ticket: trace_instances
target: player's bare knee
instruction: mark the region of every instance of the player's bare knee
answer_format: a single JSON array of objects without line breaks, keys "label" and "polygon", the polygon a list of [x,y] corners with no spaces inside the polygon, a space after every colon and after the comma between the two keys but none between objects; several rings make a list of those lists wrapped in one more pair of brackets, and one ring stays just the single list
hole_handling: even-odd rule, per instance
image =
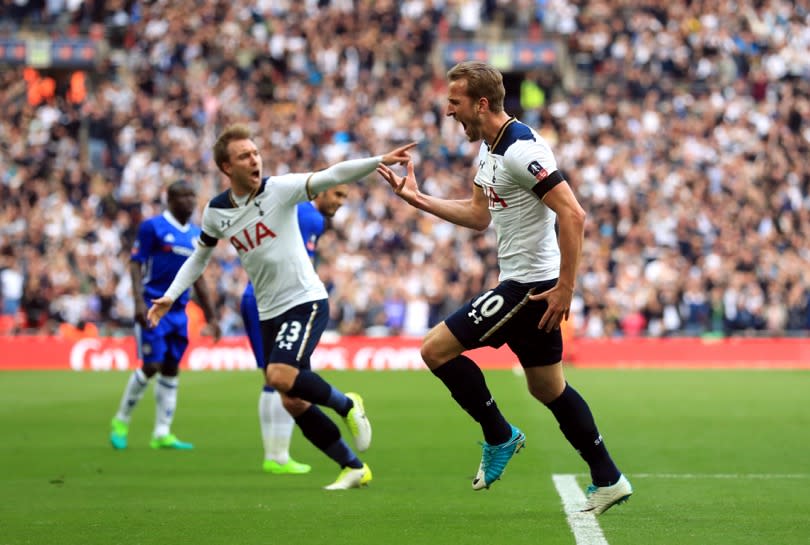
[{"label": "player's bare knee", "polygon": [[292,387],[297,374],[297,369],[291,366],[282,364],[267,364],[265,372],[267,385],[268,385],[283,393],[289,391]]},{"label": "player's bare knee", "polygon": [[425,339],[420,349],[420,354],[427,367],[432,370],[444,363],[447,360],[442,360],[441,354],[437,347],[436,343],[432,342],[429,339]]},{"label": "player's bare knee", "polygon": [[444,322],[435,326],[425,335],[420,350],[420,354],[427,367],[433,370],[461,354],[465,349],[456,338]]},{"label": "player's bare knee", "polygon": [[463,352],[463,348],[454,339],[450,340],[439,335],[424,338],[423,344],[420,349],[420,355],[427,366],[432,370],[440,366],[454,358]]}]

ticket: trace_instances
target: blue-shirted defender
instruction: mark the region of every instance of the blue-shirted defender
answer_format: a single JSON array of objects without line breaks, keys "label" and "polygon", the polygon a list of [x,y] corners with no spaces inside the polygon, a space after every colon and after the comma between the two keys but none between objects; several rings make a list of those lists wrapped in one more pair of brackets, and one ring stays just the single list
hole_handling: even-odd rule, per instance
[{"label": "blue-shirted defender", "polygon": [[[193,448],[192,444],[180,440],[170,431],[177,404],[179,363],[188,345],[188,322],[185,310],[190,298],[189,290],[184,291],[174,303],[163,321],[154,328],[149,327],[147,321],[147,308],[152,299],[159,297],[168,288],[177,272],[193,252],[194,242],[201,234],[200,227],[191,223],[190,219],[196,205],[196,192],[188,182],[181,180],[170,184],[167,193],[167,211],[142,222],[132,249],[130,267],[135,310],[135,335],[141,367],[132,373],[125,388],[118,410],[111,423],[110,442],[114,449],[125,449],[128,445],[128,434],[131,415],[147,388],[151,378],[159,373],[155,389],[156,408],[155,423],[150,446],[154,448],[185,450]],[[220,331],[211,300],[203,280],[199,279],[193,284],[215,339],[219,339]]]}]

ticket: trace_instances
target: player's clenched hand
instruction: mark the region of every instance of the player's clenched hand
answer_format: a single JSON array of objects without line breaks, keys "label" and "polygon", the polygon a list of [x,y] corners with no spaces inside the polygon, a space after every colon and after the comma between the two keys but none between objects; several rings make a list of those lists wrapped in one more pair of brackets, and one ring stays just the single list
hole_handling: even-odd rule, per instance
[{"label": "player's clenched hand", "polygon": [[174,301],[170,298],[166,296],[163,296],[152,300],[152,304],[147,313],[147,320],[150,327],[156,327],[162,318],[170,309]]},{"label": "player's clenched hand", "polygon": [[415,141],[400,147],[382,156],[382,164],[386,165],[397,164],[403,164],[411,160],[408,151],[418,144]]},{"label": "player's clenched hand", "polygon": [[559,328],[563,319],[568,320],[570,307],[573,296],[573,290],[559,283],[552,288],[542,293],[528,296],[531,301],[539,301],[543,300],[547,302],[548,307],[544,313],[538,325],[538,329],[545,329],[548,333]]},{"label": "player's clenched hand", "polygon": [[418,186],[416,182],[413,163],[408,160],[407,167],[407,174],[404,176],[399,176],[387,166],[383,165],[378,166],[376,170],[389,184],[397,195],[410,202],[419,192]]}]

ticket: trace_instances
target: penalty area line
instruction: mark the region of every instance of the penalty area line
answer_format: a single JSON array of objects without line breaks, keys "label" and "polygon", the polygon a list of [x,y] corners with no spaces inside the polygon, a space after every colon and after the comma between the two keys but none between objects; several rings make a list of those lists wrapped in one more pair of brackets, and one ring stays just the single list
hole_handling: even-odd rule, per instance
[{"label": "penalty area line", "polygon": [[574,536],[577,545],[609,545],[594,514],[589,512],[580,512],[586,501],[585,495],[576,480],[576,476],[572,474],[553,474],[552,479],[562,501],[567,520]]}]

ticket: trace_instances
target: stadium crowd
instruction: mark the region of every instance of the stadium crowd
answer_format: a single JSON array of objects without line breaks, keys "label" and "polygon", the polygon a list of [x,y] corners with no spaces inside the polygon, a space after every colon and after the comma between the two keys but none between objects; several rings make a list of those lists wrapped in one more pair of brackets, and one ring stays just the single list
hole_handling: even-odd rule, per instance
[{"label": "stadium crowd", "polygon": [[[176,2],[4,1],[0,34],[102,32],[109,47],[105,62],[88,76],[87,95],[70,101],[58,84],[53,95],[32,99],[30,77],[20,66],[0,70],[0,272],[4,333],[56,332],[61,324],[94,326],[103,334],[130,334],[133,307],[127,264],[137,222],[160,211],[167,184],[183,177],[199,187],[200,205],[224,187],[210,153],[213,136],[228,123],[248,120],[258,134],[267,175],[317,169],[336,161],[383,151],[395,143],[417,140],[416,165],[425,191],[446,197],[469,195],[476,148],[444,114],[446,68],[438,51],[447,40],[529,37],[556,42],[561,61],[554,71],[530,71],[526,79],[541,91],[538,102],[516,114],[539,125],[589,215],[579,282],[572,312],[576,334],[589,337],[651,335],[807,334],[810,329],[810,60],[810,10],[807,2],[702,0],[663,3],[652,0],[546,0],[510,2],[499,0],[331,0],[307,1],[253,0]],[[497,277],[494,233],[459,229],[400,203],[382,180],[371,178],[356,186],[319,244],[319,273],[329,287],[333,329],[345,334],[420,334]],[[241,334],[238,302],[247,278],[231,248],[221,243],[205,278],[216,291],[225,334]]]}]

